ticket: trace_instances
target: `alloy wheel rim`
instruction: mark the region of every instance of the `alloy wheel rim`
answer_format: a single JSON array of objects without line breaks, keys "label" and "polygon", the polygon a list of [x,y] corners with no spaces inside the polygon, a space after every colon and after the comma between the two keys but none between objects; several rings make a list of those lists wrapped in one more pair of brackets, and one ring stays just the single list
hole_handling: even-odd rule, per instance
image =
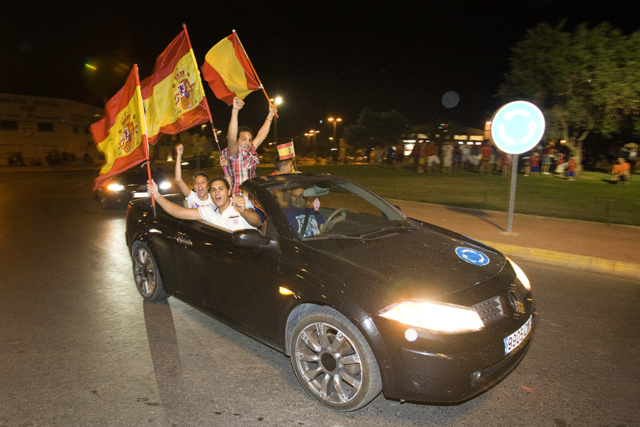
[{"label": "alloy wheel rim", "polygon": [[137,251],[135,258],[135,278],[137,286],[141,293],[145,296],[150,296],[155,288],[156,279],[155,270],[155,266],[149,253],[143,249]]},{"label": "alloy wheel rim", "polygon": [[346,334],[334,326],[323,322],[318,322],[307,326],[297,337],[295,345],[295,362],[304,384],[320,399],[332,404],[344,404],[350,401],[358,394],[362,387],[363,369],[360,355],[356,347]]}]

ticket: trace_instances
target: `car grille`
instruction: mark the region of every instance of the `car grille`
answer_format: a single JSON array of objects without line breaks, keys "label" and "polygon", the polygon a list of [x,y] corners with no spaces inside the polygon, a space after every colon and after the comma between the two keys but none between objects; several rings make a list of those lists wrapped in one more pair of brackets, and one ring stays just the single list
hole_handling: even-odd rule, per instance
[{"label": "car grille", "polygon": [[494,297],[486,300],[471,307],[475,311],[476,311],[485,325],[492,323],[501,319],[504,315],[501,299],[498,295]]}]

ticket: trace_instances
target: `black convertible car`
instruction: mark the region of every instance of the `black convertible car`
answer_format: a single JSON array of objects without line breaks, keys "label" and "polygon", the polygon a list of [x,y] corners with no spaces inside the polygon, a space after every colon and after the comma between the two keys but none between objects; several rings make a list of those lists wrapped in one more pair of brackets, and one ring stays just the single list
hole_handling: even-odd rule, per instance
[{"label": "black convertible car", "polygon": [[[135,282],[144,299],[152,300],[176,297],[289,356],[296,375],[308,393],[326,406],[345,411],[361,408],[383,391],[387,398],[430,403],[455,403],[468,400],[499,381],[519,362],[528,349],[537,318],[530,283],[520,267],[494,249],[450,231],[409,218],[386,201],[357,184],[337,176],[298,174],[254,178],[241,186],[265,213],[263,228],[231,232],[201,221],[177,220],[158,208],[155,220],[148,199],[135,200],[128,206],[126,239],[132,257]],[[303,203],[296,223],[287,213],[292,205]],[[318,228],[314,233],[301,232],[308,227]],[[173,201],[182,204],[182,196]]]}]

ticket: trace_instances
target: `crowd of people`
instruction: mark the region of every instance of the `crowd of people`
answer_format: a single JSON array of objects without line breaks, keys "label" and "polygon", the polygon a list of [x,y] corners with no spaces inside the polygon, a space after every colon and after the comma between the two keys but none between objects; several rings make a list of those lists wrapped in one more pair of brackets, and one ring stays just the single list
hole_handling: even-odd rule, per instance
[{"label": "crowd of people", "polygon": [[260,210],[255,208],[249,197],[240,190],[240,186],[245,180],[257,177],[256,170],[259,160],[256,150],[268,135],[273,118],[277,113],[276,105],[270,104],[267,117],[255,137],[253,131],[246,126],[238,127],[238,114],[244,105],[244,101],[237,97],[233,101],[231,117],[227,134],[228,147],[222,151],[220,162],[225,171],[225,176],[211,179],[203,172],[197,172],[194,177],[194,187],[190,190],[182,179],[181,160],[183,149],[182,145],[176,146],[176,155],[175,178],[184,197],[187,207],[180,206],[168,200],[161,195],[155,182],[151,181],[147,185],[147,190],[167,213],[179,219],[202,220],[232,231],[243,229],[256,229],[262,225],[265,216]]},{"label": "crowd of people", "polygon": [[[433,141],[417,142],[408,156],[404,155],[404,145],[401,140],[396,146],[390,145],[386,146],[384,162],[389,165],[393,165],[394,170],[412,168],[419,174],[435,172],[450,173],[455,169],[477,172],[483,174],[499,174],[503,176],[510,176],[512,169],[513,155],[509,154],[497,149],[490,141],[484,141],[481,145],[471,144],[457,144],[447,141],[440,147]],[[555,142],[551,140],[538,146],[530,152],[519,155],[518,160],[518,172],[528,176],[552,175],[565,178],[570,181],[574,181],[579,170],[580,166],[576,157],[571,155],[570,150],[564,146],[556,146]],[[599,166],[610,172],[612,182],[628,183],[635,169],[637,149],[633,148],[618,156],[609,156],[609,162]],[[586,159],[584,153],[581,159]]]},{"label": "crowd of people", "polygon": [[[157,184],[152,181],[147,184],[147,190],[167,213],[179,219],[202,220],[230,231],[259,228],[264,222],[264,214],[239,187],[245,180],[257,177],[256,170],[259,160],[256,150],[268,135],[271,123],[277,111],[275,106],[270,105],[267,118],[255,137],[251,129],[244,126],[238,128],[238,112],[244,107],[244,102],[236,97],[233,102],[232,113],[227,135],[228,147],[221,152],[220,164],[225,172],[225,176],[211,179],[204,171],[195,172],[192,190],[187,186],[182,177],[182,156],[185,148],[180,144],[176,146],[175,179],[185,199],[185,206],[180,206],[166,199],[160,193]],[[323,219],[316,209],[311,210],[303,187],[295,187],[275,194],[286,218],[294,230],[301,236],[310,236],[319,234],[323,227]],[[293,159],[280,159],[278,154],[274,161],[275,171],[270,175],[283,175],[295,172]]]}]

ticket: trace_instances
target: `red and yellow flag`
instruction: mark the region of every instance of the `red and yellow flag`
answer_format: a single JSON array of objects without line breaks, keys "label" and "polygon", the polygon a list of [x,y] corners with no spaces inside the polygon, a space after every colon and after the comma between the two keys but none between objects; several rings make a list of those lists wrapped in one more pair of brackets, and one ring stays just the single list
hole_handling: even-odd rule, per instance
[{"label": "red and yellow flag", "polygon": [[134,65],[123,88],[107,102],[105,109],[105,115],[103,119],[91,125],[91,131],[98,150],[105,155],[106,162],[101,169],[99,177],[94,180],[94,189],[103,186],[109,179],[142,162],[149,157],[146,148],[146,128],[137,65]]},{"label": "red and yellow flag", "polygon": [[149,143],[155,144],[163,134],[176,134],[192,127],[206,122],[210,120],[209,110],[196,62],[185,27],[183,31],[178,35],[156,60],[153,74],[142,82],[141,88],[147,120]]},{"label": "red and yellow flag", "polygon": [[277,145],[277,149],[279,157],[282,160],[289,159],[295,157],[293,142],[292,141],[284,144]]},{"label": "red and yellow flag", "polygon": [[244,51],[234,31],[234,33],[222,40],[209,50],[205,57],[205,61],[201,68],[204,77],[217,98],[223,101],[228,105],[232,105],[234,97],[238,97],[243,100],[251,92],[261,89],[254,74]]}]

